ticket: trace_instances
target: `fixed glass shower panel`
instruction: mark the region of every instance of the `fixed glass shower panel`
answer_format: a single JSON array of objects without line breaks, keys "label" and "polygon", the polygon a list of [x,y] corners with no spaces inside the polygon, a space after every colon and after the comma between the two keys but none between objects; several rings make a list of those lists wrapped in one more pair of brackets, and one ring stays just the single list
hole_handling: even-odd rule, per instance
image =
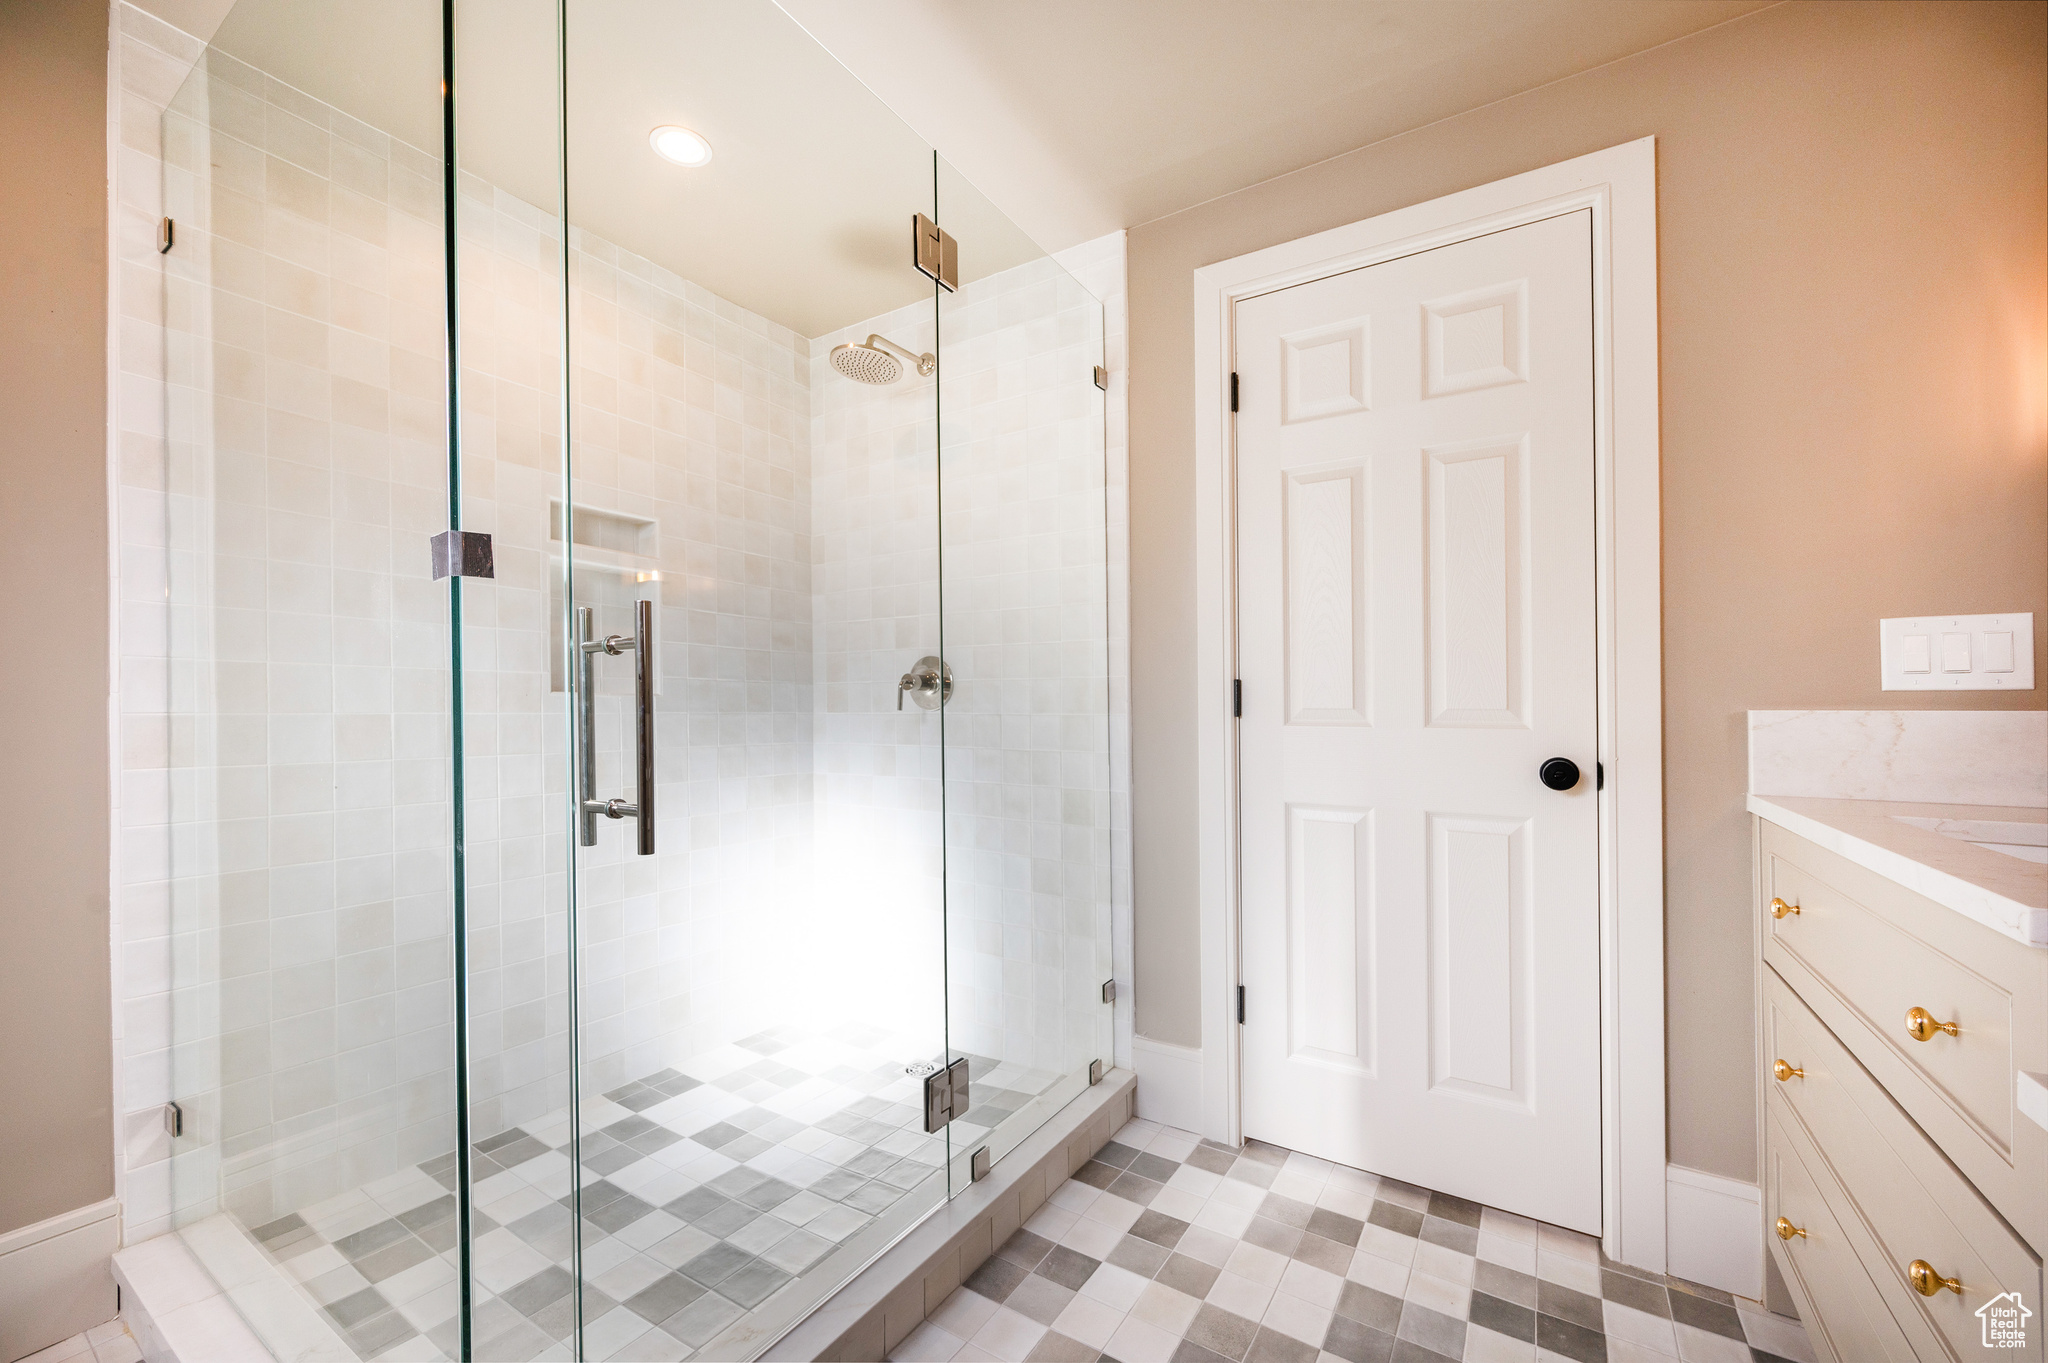
[{"label": "fixed glass shower panel", "polygon": [[124,573],[124,584],[152,583],[162,610],[167,702],[162,725],[132,719],[131,733],[160,733],[162,745],[130,743],[136,790],[163,781],[167,857],[131,864],[131,922],[161,922],[170,946],[167,1140],[173,1223],[278,1356],[380,1356],[409,1346],[432,1356],[457,1342],[457,1200],[451,1179],[461,1073],[455,1031],[449,594],[432,578],[427,539],[449,524],[440,12],[432,6],[337,7],[245,0],[228,14],[163,114],[164,439],[123,449],[124,477],[162,506],[162,576]]},{"label": "fixed glass shower panel", "polygon": [[1102,305],[1059,260],[1046,254],[943,159],[937,163],[937,220],[958,273],[939,294],[940,482],[943,630],[954,690],[943,714],[949,1055],[970,1069],[969,1103],[948,1130],[956,1188],[1012,1149],[1111,1066],[1108,576]]}]

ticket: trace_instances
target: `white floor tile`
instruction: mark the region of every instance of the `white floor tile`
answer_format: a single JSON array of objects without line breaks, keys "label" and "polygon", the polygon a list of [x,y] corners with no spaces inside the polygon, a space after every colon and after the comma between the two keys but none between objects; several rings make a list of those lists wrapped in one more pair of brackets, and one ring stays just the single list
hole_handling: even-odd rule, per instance
[{"label": "white floor tile", "polygon": [[1344,1278],[1299,1260],[1287,1264],[1277,1285],[1277,1290],[1323,1308],[1334,1309],[1341,1294]]},{"label": "white floor tile", "polygon": [[997,1309],[997,1304],[969,1288],[955,1289],[930,1317],[931,1321],[963,1341],[970,1341]]},{"label": "white floor tile", "polygon": [[1210,1303],[1248,1320],[1256,1321],[1262,1318],[1276,1292],[1275,1286],[1270,1283],[1261,1283],[1227,1271],[1220,1274],[1206,1297]]},{"label": "white floor tile", "polygon": [[1052,1328],[1057,1332],[1098,1350],[1105,1349],[1112,1336],[1125,1318],[1125,1313],[1097,1299],[1084,1294],[1077,1294],[1056,1319]]},{"label": "white floor tile", "polygon": [[1319,1348],[1327,1332],[1333,1311],[1278,1291],[1261,1319],[1262,1325]]},{"label": "white floor tile", "polygon": [[1805,1328],[1798,1322],[1767,1312],[1740,1311],[1740,1319],[1749,1343],[1755,1348],[1797,1363],[1815,1363],[1815,1356]]},{"label": "white floor tile", "polygon": [[1677,1337],[1678,1355],[1685,1363],[1750,1363],[1750,1353],[1746,1343],[1678,1322],[1673,1326]]},{"label": "white floor tile", "polygon": [[[1536,1357],[1536,1348],[1532,1342],[1525,1342],[1476,1325],[1468,1325],[1462,1363],[1531,1363]],[[1609,1354],[1609,1363],[1614,1363],[1613,1356]]]},{"label": "white floor tile", "polygon": [[978,1331],[971,1342],[1008,1363],[1021,1363],[1047,1331],[1043,1325],[1005,1307],[999,1307]]},{"label": "white floor tile", "polygon": [[1078,1291],[1123,1312],[1130,1311],[1149,1284],[1149,1280],[1115,1265],[1102,1263]]},{"label": "white floor tile", "polygon": [[1671,1320],[1607,1300],[1603,1305],[1605,1331],[1611,1342],[1617,1340],[1633,1343],[1670,1357],[1676,1357],[1678,1352],[1673,1324]]},{"label": "white floor tile", "polygon": [[891,1363],[948,1363],[966,1342],[945,1331],[928,1320],[911,1332],[888,1357]]},{"label": "white floor tile", "polygon": [[1113,1335],[1105,1351],[1122,1363],[1168,1363],[1180,1343],[1180,1338],[1135,1319],[1127,1318]]}]

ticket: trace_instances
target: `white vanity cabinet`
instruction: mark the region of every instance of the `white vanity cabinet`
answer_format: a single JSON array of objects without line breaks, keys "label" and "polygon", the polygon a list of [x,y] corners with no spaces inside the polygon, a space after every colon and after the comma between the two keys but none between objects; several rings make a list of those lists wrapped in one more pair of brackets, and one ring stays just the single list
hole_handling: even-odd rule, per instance
[{"label": "white vanity cabinet", "polygon": [[2024,1110],[2027,1075],[2048,1073],[2048,950],[1973,919],[1764,817],[1754,821],[1760,1108],[1766,1237],[1820,1356],[1842,1361],[1978,1358],[2002,1325],[2022,1324],[2024,1340],[1994,1345],[1997,1357],[2047,1359],[2042,1257],[2048,1246],[2048,1129]]}]

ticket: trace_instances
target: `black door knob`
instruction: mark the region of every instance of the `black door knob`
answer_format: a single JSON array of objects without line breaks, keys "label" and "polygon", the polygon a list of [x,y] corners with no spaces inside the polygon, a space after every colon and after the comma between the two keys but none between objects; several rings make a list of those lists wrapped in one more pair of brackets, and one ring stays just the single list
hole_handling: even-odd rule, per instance
[{"label": "black door knob", "polygon": [[1579,783],[1581,774],[1578,765],[1569,758],[1555,757],[1544,761],[1539,770],[1539,776],[1543,784],[1552,790],[1565,791],[1572,789]]}]

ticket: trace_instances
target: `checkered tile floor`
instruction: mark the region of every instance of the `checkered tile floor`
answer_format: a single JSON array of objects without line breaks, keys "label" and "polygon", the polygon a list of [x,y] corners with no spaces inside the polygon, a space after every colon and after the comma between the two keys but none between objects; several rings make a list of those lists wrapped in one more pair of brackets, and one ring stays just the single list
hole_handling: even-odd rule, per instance
[{"label": "checkered tile floor", "polygon": [[[945,1164],[946,1139],[922,1131],[922,1082],[878,1033],[850,1027],[825,1037],[770,1031],[584,1101],[582,1164],[585,1357],[652,1362],[686,1359],[791,1283]],[[257,1228],[252,1233],[317,1302],[363,1360],[434,1363],[457,1352],[455,1156],[451,1154]],[[568,1114],[480,1140],[475,1147],[475,1357],[483,1363],[568,1359],[575,1314]],[[973,1107],[955,1128],[954,1141],[975,1140],[1053,1082],[1053,1075],[969,1056]]]},{"label": "checkered tile floor", "polygon": [[1440,1363],[1444,1360],[1572,1360],[1576,1363],[1814,1363],[1803,1326],[1722,1292],[1606,1261],[1595,1239],[1253,1141],[1241,1153],[1150,1122],[1134,1121],[1070,1180],[891,1355],[894,1360],[1071,1360],[1077,1363]]}]

